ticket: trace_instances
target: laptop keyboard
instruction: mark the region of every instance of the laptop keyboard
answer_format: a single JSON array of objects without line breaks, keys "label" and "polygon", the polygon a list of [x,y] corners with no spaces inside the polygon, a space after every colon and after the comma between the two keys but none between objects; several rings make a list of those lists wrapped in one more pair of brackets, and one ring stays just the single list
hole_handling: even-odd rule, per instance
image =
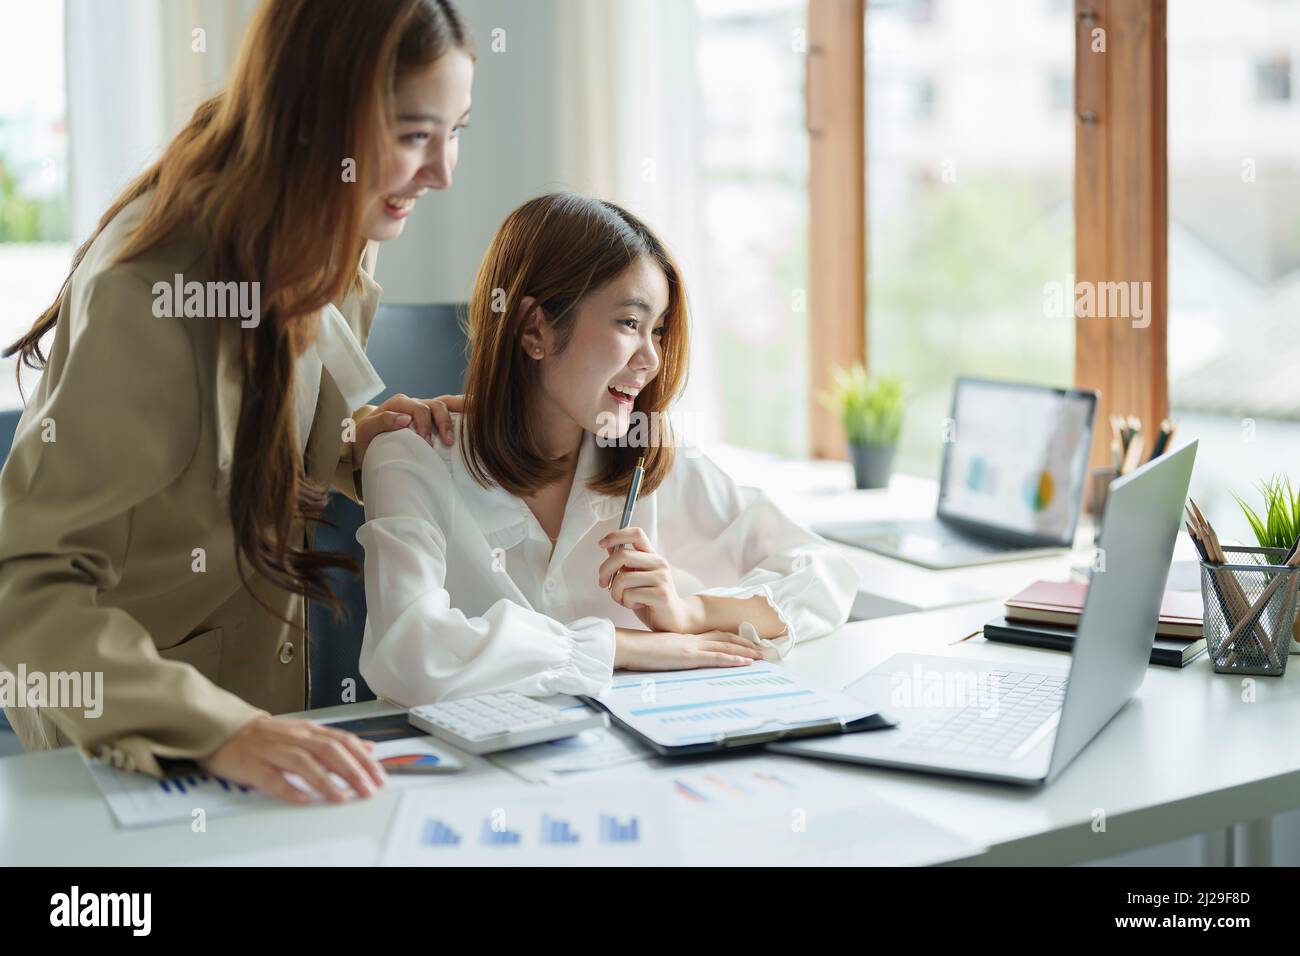
[{"label": "laptop keyboard", "polygon": [[[952,527],[941,522],[935,522],[939,530],[937,535],[944,543],[961,546],[982,554],[993,554],[1024,549],[1024,545],[1004,543],[991,538],[987,538]],[[930,534],[936,533],[930,530]]]},{"label": "laptop keyboard", "polygon": [[1033,749],[1042,738],[1056,726],[1067,683],[1066,678],[1033,673],[1025,673],[990,670],[985,698],[952,713],[946,713],[916,726],[900,741],[900,746],[929,752],[968,756],[1018,759]]}]

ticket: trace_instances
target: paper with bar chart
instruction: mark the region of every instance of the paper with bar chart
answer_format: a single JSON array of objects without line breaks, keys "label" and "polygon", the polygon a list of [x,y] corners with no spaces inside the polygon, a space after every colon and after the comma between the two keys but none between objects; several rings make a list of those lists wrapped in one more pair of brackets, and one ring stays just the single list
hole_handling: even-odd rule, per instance
[{"label": "paper with bar chart", "polygon": [[[277,801],[258,791],[199,771],[159,780],[142,774],[123,771],[82,756],[83,760],[121,827],[149,826],[191,819],[195,809],[202,809],[207,816],[242,812]],[[443,745],[426,736],[377,743],[373,754],[383,763],[393,760],[404,762],[447,759],[448,754]],[[496,769],[483,758],[457,752],[453,755],[466,766],[463,772],[440,775],[402,776],[389,774],[389,786],[406,787],[445,783],[478,773],[497,773]],[[334,782],[350,792],[342,780],[336,776]],[[295,775],[286,778],[295,783]],[[296,783],[303,790],[306,784]]]},{"label": "paper with bar chart", "polygon": [[846,694],[815,688],[774,662],[760,662],[741,668],[719,668],[618,675],[609,690],[597,700],[618,720],[659,747],[670,748],[720,742],[727,738],[808,726],[844,723],[872,715],[872,711]]},{"label": "paper with bar chart", "polygon": [[981,849],[965,837],[878,796],[859,768],[820,764],[794,757],[734,755],[725,760],[680,763],[655,769],[654,778],[671,782],[685,865],[925,865],[969,857]]},{"label": "paper with bar chart", "polygon": [[674,821],[669,807],[670,791],[663,782],[631,792],[622,787],[564,786],[503,791],[498,789],[405,792],[386,839],[384,865],[459,865],[482,866],[517,865],[672,865],[680,856]]}]

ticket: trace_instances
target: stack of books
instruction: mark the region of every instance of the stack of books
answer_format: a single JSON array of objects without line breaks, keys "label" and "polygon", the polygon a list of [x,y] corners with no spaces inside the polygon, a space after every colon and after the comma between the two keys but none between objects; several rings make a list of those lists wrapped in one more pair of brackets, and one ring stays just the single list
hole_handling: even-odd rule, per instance
[{"label": "stack of books", "polygon": [[[1004,615],[984,625],[984,636],[986,640],[1063,650],[1072,650],[1077,626],[1087,594],[1088,585],[1083,583],[1039,581],[1007,600]],[[1205,652],[1206,645],[1203,634],[1203,605],[1199,592],[1165,592],[1154,633],[1150,663],[1164,666],[1183,667]]]}]

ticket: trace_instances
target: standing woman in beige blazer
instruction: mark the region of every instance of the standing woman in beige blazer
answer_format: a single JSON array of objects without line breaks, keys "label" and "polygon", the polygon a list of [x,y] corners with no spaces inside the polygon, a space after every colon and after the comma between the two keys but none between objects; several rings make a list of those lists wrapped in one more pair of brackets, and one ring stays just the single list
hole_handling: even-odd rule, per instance
[{"label": "standing woman in beige blazer", "polygon": [[194,760],[211,772],[300,803],[311,800],[284,777],[294,772],[320,797],[344,800],[331,771],[364,796],[385,782],[368,744],[348,733],[272,715],[305,709],[307,685],[304,597],[338,607],[325,573],[331,568],[359,569],[343,555],[311,550],[309,531],[332,485],[359,501],[356,475],[370,440],[382,431],[411,426],[428,440],[449,421],[441,402],[395,397],[378,408],[362,404],[379,390],[362,351],[381,291],[371,277],[375,243],[398,236],[417,196],[449,186],[469,102],[475,48],[467,26],[449,0],[265,0],[247,32],[228,89],[203,104],[158,160],[119,196],[74,260],[71,275],[31,331],[5,352],[44,372],[28,402],[0,481],[0,670],[43,675],[53,689],[60,674],[102,675],[102,705],[91,709],[33,695],[5,711],[29,750],[73,744],[120,767],[160,776],[170,761]]}]

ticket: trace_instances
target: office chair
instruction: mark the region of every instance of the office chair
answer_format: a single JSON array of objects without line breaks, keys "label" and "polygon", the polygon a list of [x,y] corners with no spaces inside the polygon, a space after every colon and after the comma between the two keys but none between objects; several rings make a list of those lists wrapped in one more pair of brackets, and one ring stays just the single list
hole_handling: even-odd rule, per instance
[{"label": "office chair", "polygon": [[[399,392],[418,399],[462,392],[467,365],[467,343],[459,321],[466,307],[453,305],[380,305],[367,344],[367,354],[387,387],[372,403],[378,405]],[[308,623],[311,639],[309,658],[311,688],[309,705],[312,709],[376,698],[359,673],[359,656],[367,613],[363,580],[337,570],[328,572],[332,590],[344,600],[345,616],[336,623],[328,608],[309,602]],[[361,566],[365,555],[355,536],[364,521],[364,510],[339,492],[332,492],[323,518],[334,526],[320,523],[315,531],[315,549],[346,552]],[[345,679],[354,681],[355,696],[344,700]]]},{"label": "office chair", "polygon": [[10,450],[22,412],[22,409],[5,409],[0,411],[0,467],[4,463]]}]

